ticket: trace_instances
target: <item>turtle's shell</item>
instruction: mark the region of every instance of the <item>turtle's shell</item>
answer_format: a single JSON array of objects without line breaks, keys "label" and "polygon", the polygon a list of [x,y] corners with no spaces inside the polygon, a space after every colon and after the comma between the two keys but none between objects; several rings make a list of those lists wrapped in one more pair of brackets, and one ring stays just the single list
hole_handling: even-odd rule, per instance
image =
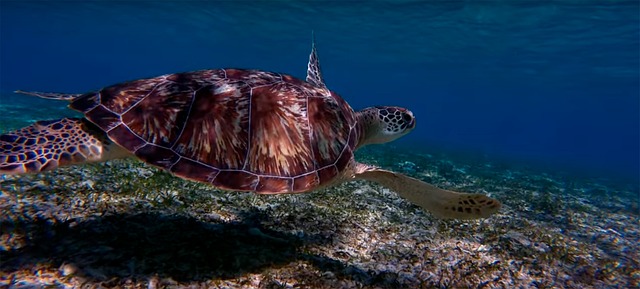
[{"label": "turtle's shell", "polygon": [[265,193],[304,192],[329,183],[339,175],[351,161],[357,140],[354,111],[341,97],[325,88],[320,88],[288,75],[252,70],[220,69],[171,74],[154,78],[138,80],[106,87],[98,92],[85,94],[72,102],[70,107],[84,113],[87,119],[104,131],[110,140],[130,151],[143,161],[165,169],[180,177],[208,183],[224,189]]}]

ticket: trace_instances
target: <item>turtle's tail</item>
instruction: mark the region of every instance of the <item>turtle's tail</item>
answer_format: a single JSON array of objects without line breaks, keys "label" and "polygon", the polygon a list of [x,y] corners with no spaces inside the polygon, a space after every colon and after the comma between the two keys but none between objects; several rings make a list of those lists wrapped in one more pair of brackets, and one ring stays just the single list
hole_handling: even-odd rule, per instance
[{"label": "turtle's tail", "polygon": [[30,126],[15,131],[0,135],[0,174],[11,174],[34,173],[54,169],[61,166],[106,160],[112,158],[121,157],[124,151],[115,145],[107,145],[111,142],[102,140],[99,133],[95,133],[91,123],[83,119],[73,118],[64,118],[50,121],[40,121]]},{"label": "turtle's tail", "polygon": [[28,91],[16,90],[15,93],[23,94],[28,95],[35,96],[48,99],[61,100],[71,101],[81,96],[83,94],[72,94],[62,93],[40,92],[36,92]]}]

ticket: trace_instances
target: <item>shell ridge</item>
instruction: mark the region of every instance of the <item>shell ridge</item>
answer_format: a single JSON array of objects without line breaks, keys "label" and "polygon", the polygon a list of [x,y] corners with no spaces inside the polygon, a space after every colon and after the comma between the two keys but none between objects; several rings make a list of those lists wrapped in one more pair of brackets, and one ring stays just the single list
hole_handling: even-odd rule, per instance
[{"label": "shell ridge", "polygon": [[350,124],[349,129],[349,133],[348,135],[345,143],[341,153],[340,154],[336,159],[333,164],[336,165],[341,158],[342,156],[345,152],[348,147],[349,149],[349,143],[351,136],[351,131],[354,129],[355,125],[351,126]]},{"label": "shell ridge", "polygon": [[[135,133],[134,131],[129,128],[129,126],[123,123],[121,123],[121,124],[114,127],[114,128],[117,127],[122,126],[126,129],[134,136],[141,140],[144,144],[140,145],[133,150],[130,151],[134,154],[136,154],[138,150],[144,147],[150,143],[148,142]],[[119,144],[121,143],[117,142],[115,142]]]},{"label": "shell ridge", "polygon": [[[302,174],[291,176],[274,175],[268,174],[258,174],[247,170],[241,169],[220,169],[198,160],[183,156],[178,154],[180,158],[170,167],[172,167],[182,159],[188,160],[199,164],[209,168],[217,170],[221,172],[244,172],[254,176],[261,177],[265,177],[283,179],[289,179],[293,180],[295,178],[312,174],[317,174],[317,171],[307,172]],[[334,164],[329,164],[319,169],[329,168],[327,167],[335,166]],[[142,147],[145,145],[141,146]],[[157,146],[159,145],[154,145]],[[163,146],[158,146],[161,147]]]},{"label": "shell ridge", "polygon": [[252,185],[251,191],[257,191],[257,189],[258,185],[262,182],[260,182],[261,180],[261,176],[260,175],[256,176],[258,177],[256,182]]},{"label": "shell ridge", "polygon": [[90,111],[94,110],[96,108],[101,105],[102,105],[102,88],[96,95],[96,105],[92,107],[84,112],[82,113],[86,114]]},{"label": "shell ridge", "polygon": [[173,142],[173,144],[171,144],[170,149],[176,153],[179,154],[175,149],[175,147],[180,139],[186,128],[190,118],[193,107],[196,97],[196,93],[202,89],[203,89],[210,86],[205,86],[203,87],[198,89],[193,92],[192,95],[191,102],[188,109],[187,114],[183,123],[182,122],[182,127],[179,133]]},{"label": "shell ridge", "polygon": [[176,161],[168,167],[167,168],[168,171],[171,171],[178,162],[184,158],[184,157],[179,154],[172,149],[171,150],[175,153],[177,153],[175,154],[179,156],[178,157]]},{"label": "shell ridge", "polygon": [[[307,132],[309,140],[307,144],[311,157],[313,163],[313,167],[316,172],[318,169],[318,163],[316,159],[315,153],[312,146],[313,142],[313,131],[309,113],[309,98],[310,96],[307,90],[303,89],[305,96],[305,102],[306,118],[308,130],[308,132]],[[292,183],[292,187],[293,189],[293,185]]]},{"label": "shell ridge", "polygon": [[253,176],[259,177],[260,176],[264,176],[271,177],[273,176],[267,175],[259,174],[249,171],[242,169],[218,169],[222,172],[242,172],[247,173]]},{"label": "shell ridge", "polygon": [[121,116],[125,114],[135,107],[141,102],[154,92],[155,92],[158,87],[163,84],[167,82],[166,76],[163,76],[163,81],[161,81],[155,85],[154,86],[146,95],[140,98],[140,99],[133,103],[125,110],[120,114],[119,115]]},{"label": "shell ridge", "polygon": [[[99,104],[99,105],[95,107],[101,107],[108,111],[113,113],[114,114],[118,116],[119,123],[123,123],[122,120],[122,115],[117,113],[111,109],[110,109],[103,104]],[[112,126],[114,127],[109,128],[111,129],[117,126],[117,124],[116,124]]]},{"label": "shell ridge", "polygon": [[284,81],[283,77],[281,73],[275,73],[278,77],[279,78],[278,83],[284,82]]},{"label": "shell ridge", "polygon": [[329,164],[319,168],[318,171],[334,166],[335,168],[335,163],[331,163],[333,164]]},{"label": "shell ridge", "polygon": [[209,168],[218,170],[222,171],[222,170],[208,164],[192,158],[186,157],[182,155],[180,155],[180,159],[185,159],[199,164]]},{"label": "shell ridge", "polygon": [[[119,124],[123,124],[122,120],[121,115],[117,113],[103,105],[104,104],[99,103],[99,104],[92,108],[83,114],[87,115],[94,111],[96,109],[100,107],[118,116],[119,121],[107,129],[101,128],[105,133],[109,133],[111,131],[115,128],[119,126]],[[95,122],[91,119],[89,117],[85,117],[88,121],[99,127],[101,127],[101,125]]]},{"label": "shell ridge", "polygon": [[211,184],[213,184],[217,177],[220,173],[219,169],[218,171],[216,171],[214,176],[213,177],[209,176],[207,177],[207,181]]},{"label": "shell ridge", "polygon": [[165,158],[166,159],[154,160],[153,162],[149,162],[164,169],[170,166],[172,167],[174,165],[179,161],[179,154],[178,154],[170,148],[158,144],[147,142],[147,143],[139,148],[136,152],[140,149],[144,147],[154,147],[166,149],[170,151],[176,155],[174,156],[178,156],[177,160],[174,162],[170,162],[170,160]]},{"label": "shell ridge", "polygon": [[[248,107],[248,111],[247,134],[247,144],[242,170],[247,171],[246,169],[248,164],[249,155],[251,151],[252,144],[251,139],[252,141],[252,132],[251,128],[252,124],[252,109],[253,89],[254,89],[251,85],[244,82],[244,83],[250,87],[248,104],[247,109]],[[255,191],[255,188],[259,182],[256,182],[254,189]]]},{"label": "shell ridge", "polygon": [[[350,124],[349,128],[349,132],[343,148],[341,153],[338,155],[333,163],[333,166],[340,172],[344,170],[346,168],[339,168],[337,163],[341,160],[345,153],[347,153],[347,148],[353,154],[352,150],[349,144],[350,143],[351,135],[352,130],[355,128],[355,125],[351,126]],[[352,154],[351,159],[354,159]]]}]

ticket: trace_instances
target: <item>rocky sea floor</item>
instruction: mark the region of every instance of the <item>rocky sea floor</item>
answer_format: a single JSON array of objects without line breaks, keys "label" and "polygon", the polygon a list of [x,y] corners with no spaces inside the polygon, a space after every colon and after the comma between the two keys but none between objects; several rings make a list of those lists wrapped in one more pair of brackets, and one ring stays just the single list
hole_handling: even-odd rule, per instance
[{"label": "rocky sea floor", "polygon": [[640,228],[637,186],[613,187],[594,179],[576,179],[484,162],[454,161],[446,156],[407,152],[388,145],[365,148],[358,153],[359,160],[409,174],[441,187],[460,191],[485,193],[504,202],[502,210],[491,218],[475,221],[439,220],[380,186],[362,181],[349,183],[307,194],[265,196],[248,193],[222,192],[208,186],[182,180],[133,160],[127,160],[65,168],[43,174],[22,176],[0,176],[0,287],[7,288],[640,288]]}]

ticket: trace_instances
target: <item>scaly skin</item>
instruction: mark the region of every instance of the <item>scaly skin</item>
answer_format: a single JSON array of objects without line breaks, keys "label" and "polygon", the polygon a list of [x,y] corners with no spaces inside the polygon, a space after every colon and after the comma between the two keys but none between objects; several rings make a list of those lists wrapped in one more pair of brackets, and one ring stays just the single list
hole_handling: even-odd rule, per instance
[{"label": "scaly skin", "polygon": [[75,118],[65,118],[53,121],[41,121],[27,127],[0,136],[0,174],[12,174],[35,173],[56,168],[60,166],[91,162],[98,162],[130,155],[131,154],[105,140],[97,137],[100,133],[92,133],[91,124],[84,120]]}]

